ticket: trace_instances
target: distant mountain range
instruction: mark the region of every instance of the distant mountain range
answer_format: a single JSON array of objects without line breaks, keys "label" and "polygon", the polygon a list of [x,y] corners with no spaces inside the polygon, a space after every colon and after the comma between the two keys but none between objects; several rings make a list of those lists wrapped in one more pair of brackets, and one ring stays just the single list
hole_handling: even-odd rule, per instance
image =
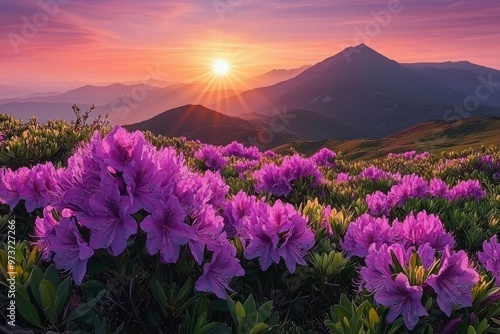
[{"label": "distant mountain range", "polygon": [[200,105],[185,105],[161,113],[148,120],[125,126],[128,130],[150,131],[155,134],[170,137],[176,137],[183,136],[190,140],[199,140],[205,143],[216,144],[227,144],[234,140],[251,145],[258,145],[262,148],[272,148],[296,140],[318,140],[326,138],[337,139],[350,139],[366,137],[366,133],[342,122],[328,118],[314,112],[299,110],[290,110],[275,117],[261,118],[254,120],[247,120],[237,117],[226,115]]},{"label": "distant mountain range", "polygon": [[309,68],[313,65],[304,65],[299,68],[291,69],[274,69],[268,72],[258,76],[245,80],[244,84],[247,89],[251,89],[268,86],[293,78]]},{"label": "distant mountain range", "polygon": [[[500,116],[500,71],[467,62],[401,64],[382,55],[365,45],[361,44],[343,51],[312,66],[308,65],[290,70],[274,70],[247,80],[244,85],[248,90],[238,90],[200,84],[170,84],[163,86],[151,86],[135,82],[102,86],[85,85],[62,93],[44,93],[26,95],[27,91],[0,85],[0,94],[25,94],[21,97],[0,99],[0,112],[4,112],[26,120],[35,113],[41,121],[57,117],[73,120],[71,104],[77,102],[84,111],[93,103],[97,106],[95,114],[108,114],[112,124],[132,124],[130,128],[147,130],[166,135],[180,135],[214,143],[228,141],[231,136],[240,139],[256,131],[266,131],[273,134],[272,146],[290,138],[305,140],[367,138],[381,138],[422,122],[434,120],[447,120],[480,115]],[[464,104],[472,111],[457,110]]]},{"label": "distant mountain range", "polygon": [[[456,105],[463,103],[471,92],[466,88],[479,85],[477,74],[473,74],[468,78],[469,82],[460,92],[446,85],[444,81],[438,82],[428,75],[424,75],[411,69],[385,57],[361,43],[355,48],[344,50],[350,54],[350,62],[342,52],[315,65],[293,78],[271,86],[247,91],[222,101],[220,111],[232,115],[259,114],[266,117],[275,110],[290,108],[317,112],[326,117],[339,120],[364,130],[371,137],[381,137],[423,121],[443,118],[446,111]],[[493,98],[483,102],[474,114],[500,114],[500,105]],[[439,63],[434,67],[426,67],[429,71],[439,71]],[[492,76],[498,77],[500,72],[491,69]]]},{"label": "distant mountain range", "polygon": [[[253,145],[258,144],[257,137],[262,125],[257,123],[247,121],[236,117],[228,116],[207,108],[201,105],[185,105],[164,112],[148,120],[138,123],[130,125],[126,125],[125,128],[130,131],[150,131],[155,134],[170,137],[185,137],[189,140],[199,140],[202,142],[217,145],[225,145],[235,140],[248,145]],[[294,139],[278,133],[273,139],[273,145],[276,146],[284,144]]]}]

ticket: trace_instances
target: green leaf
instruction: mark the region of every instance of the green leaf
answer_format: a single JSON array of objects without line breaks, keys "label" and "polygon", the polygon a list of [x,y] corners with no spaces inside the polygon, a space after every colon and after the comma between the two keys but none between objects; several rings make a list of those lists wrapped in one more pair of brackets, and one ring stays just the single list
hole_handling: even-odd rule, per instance
[{"label": "green leaf", "polygon": [[247,314],[256,312],[256,308],[255,301],[253,295],[250,295],[244,303],[243,306]]},{"label": "green leaf", "polygon": [[40,284],[43,278],[43,273],[41,269],[37,266],[34,266],[31,273],[30,278],[30,289],[36,301],[40,307],[43,307],[42,304],[39,291]]},{"label": "green leaf", "polygon": [[51,325],[55,326],[57,323],[57,315],[53,306],[48,306],[48,307],[44,309],[44,312],[47,316],[51,324]]},{"label": "green leaf", "polygon": [[23,318],[27,321],[34,326],[41,328],[43,327],[41,323],[40,318],[35,308],[32,304],[30,300],[29,296],[24,286],[16,282],[16,303],[17,309]]},{"label": "green leaf", "polygon": [[474,328],[470,325],[469,326],[467,330],[467,334],[477,334]]},{"label": "green leaf", "polygon": [[54,305],[56,313],[57,314],[59,314],[68,301],[70,292],[71,290],[71,278],[67,277],[59,286],[57,289],[56,293],[56,297]]},{"label": "green leaf", "polygon": [[246,316],[245,310],[243,306],[240,302],[237,302],[235,307],[236,313],[236,315],[240,318],[245,318]]},{"label": "green leaf", "polygon": [[177,295],[177,300],[181,300],[186,298],[188,296],[192,289],[192,283],[191,278],[188,278],[182,287]]},{"label": "green leaf", "polygon": [[392,259],[394,266],[395,271],[396,273],[400,273],[404,272],[403,268],[398,259],[393,250],[390,251]]},{"label": "green leaf", "polygon": [[165,292],[160,283],[156,280],[151,279],[151,290],[154,297],[163,309],[167,309],[168,306],[167,299]]},{"label": "green leaf", "polygon": [[[202,330],[199,334],[231,334],[231,332],[230,328],[228,328],[226,324],[211,323],[202,328],[203,332]],[[210,324],[215,324],[216,326],[212,328],[207,328],[205,327],[212,325]]]},{"label": "green leaf", "polygon": [[70,322],[83,316],[89,312],[97,303],[104,295],[106,292],[106,290],[102,290],[97,296],[88,301],[84,304],[80,306],[76,309],[63,321],[62,325]]},{"label": "green leaf", "polygon": [[272,301],[268,301],[259,307],[258,312],[258,317],[259,321],[264,321],[268,319],[271,313],[272,307],[273,307],[273,303]]},{"label": "green leaf", "polygon": [[265,332],[270,327],[266,324],[261,322],[254,326],[253,326],[249,332],[249,334],[259,334]]},{"label": "green leaf", "polygon": [[55,298],[55,291],[54,287],[51,282],[45,279],[43,279],[40,283],[39,289],[40,297],[42,303],[42,307],[44,310],[49,307],[53,307],[54,306]]},{"label": "green leaf", "polygon": [[52,285],[54,288],[58,287],[61,283],[61,279],[58,271],[57,270],[54,265],[50,265],[45,272],[44,276],[44,280],[45,279],[52,283]]}]

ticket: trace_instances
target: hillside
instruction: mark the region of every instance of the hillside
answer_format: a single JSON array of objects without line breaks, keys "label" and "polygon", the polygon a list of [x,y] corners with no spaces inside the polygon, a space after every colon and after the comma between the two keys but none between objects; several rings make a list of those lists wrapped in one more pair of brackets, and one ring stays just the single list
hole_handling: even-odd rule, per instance
[{"label": "hillside", "polygon": [[[466,95],[444,86],[378,53],[362,43],[356,47],[347,49],[311,67],[292,79],[270,86],[244,92],[222,102],[219,111],[232,115],[253,112],[266,115],[277,109],[297,109],[317,112],[326,117],[346,122],[365,131],[373,138],[380,138],[421,122],[436,119],[441,119],[448,108],[463,101]],[[344,53],[351,53],[349,60]]]},{"label": "hillside", "polygon": [[486,117],[481,117],[452,122],[436,121],[425,122],[379,140],[367,139],[341,140],[303,141],[295,141],[274,149],[279,153],[284,153],[291,148],[301,153],[312,154],[323,147],[342,152],[344,157],[351,160],[378,158],[383,158],[389,153],[397,153],[415,150],[420,152],[427,151],[433,153],[439,153],[443,151],[457,150],[471,148],[479,148],[484,145],[500,145],[500,118]]},{"label": "hillside", "polygon": [[474,64],[467,61],[461,61],[459,62],[425,63],[402,64],[406,67],[417,72],[442,85],[470,96],[484,95],[486,97],[481,100],[481,104],[496,107],[500,107],[500,87],[492,87],[489,85],[500,82],[500,71],[495,69],[490,68]]},{"label": "hillside", "polygon": [[[150,131],[154,134],[170,137],[185,137],[189,140],[199,140],[205,143],[217,145],[225,145],[235,140],[244,143],[250,144],[252,138],[256,138],[260,126],[242,119],[225,115],[200,105],[186,105],[166,111],[148,120],[142,122],[124,126],[127,130],[132,131],[138,130],[143,131]],[[280,145],[289,142],[292,138],[276,134],[273,138],[272,145]]]}]

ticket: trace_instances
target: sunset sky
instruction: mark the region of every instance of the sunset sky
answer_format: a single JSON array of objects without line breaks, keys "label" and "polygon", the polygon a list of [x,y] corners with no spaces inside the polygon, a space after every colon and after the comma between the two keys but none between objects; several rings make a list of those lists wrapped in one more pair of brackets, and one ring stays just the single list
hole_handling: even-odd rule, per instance
[{"label": "sunset sky", "polygon": [[[2,0],[0,7],[0,83],[12,83],[20,81],[82,81],[92,83],[142,80],[153,68],[164,81],[192,81],[210,73],[213,60],[221,58],[228,60],[235,73],[243,78],[260,74],[274,68],[292,68],[316,63],[340,51],[346,47],[364,42],[379,52],[399,62],[466,60],[500,70],[500,7],[495,0],[404,0],[399,1],[335,0],[198,0],[194,1],[136,0]],[[378,22],[373,13],[387,12],[391,5],[394,13]],[[40,3],[52,4],[43,10]]]}]

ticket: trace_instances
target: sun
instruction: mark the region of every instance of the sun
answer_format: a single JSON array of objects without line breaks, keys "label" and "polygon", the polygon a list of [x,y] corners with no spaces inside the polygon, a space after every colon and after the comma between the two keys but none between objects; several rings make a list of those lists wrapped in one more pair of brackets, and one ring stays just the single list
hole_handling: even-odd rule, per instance
[{"label": "sun", "polygon": [[222,59],[218,59],[213,62],[212,68],[214,73],[219,76],[224,76],[228,74],[230,70],[230,66],[228,62],[227,61]]}]

